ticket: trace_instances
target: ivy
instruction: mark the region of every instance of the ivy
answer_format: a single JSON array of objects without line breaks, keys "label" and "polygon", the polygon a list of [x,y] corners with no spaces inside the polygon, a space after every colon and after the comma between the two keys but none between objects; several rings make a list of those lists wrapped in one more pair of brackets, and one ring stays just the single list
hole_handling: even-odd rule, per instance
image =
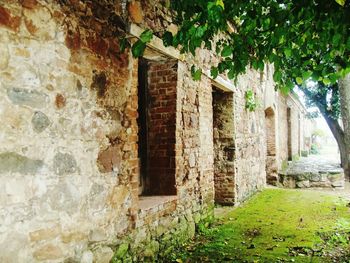
[{"label": "ivy", "polygon": [[255,111],[258,105],[258,103],[255,97],[255,95],[252,89],[250,89],[246,91],[245,96],[245,108],[251,112]]},{"label": "ivy", "polygon": [[191,74],[194,80],[196,80],[196,81],[201,79],[202,71],[201,69],[195,69],[197,68],[193,65],[191,68]]},{"label": "ivy", "polygon": [[147,29],[141,34],[139,40],[134,43],[132,47],[132,53],[134,57],[141,57],[143,54],[145,50],[147,43],[148,43],[152,40],[153,36],[153,32],[149,29]]}]

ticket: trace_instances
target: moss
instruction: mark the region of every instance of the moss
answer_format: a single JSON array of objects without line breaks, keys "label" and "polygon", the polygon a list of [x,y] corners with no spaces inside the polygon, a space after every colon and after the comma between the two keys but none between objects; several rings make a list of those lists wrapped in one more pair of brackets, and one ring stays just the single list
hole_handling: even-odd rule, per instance
[{"label": "moss", "polygon": [[[269,189],[255,196],[242,207],[232,210],[212,228],[206,228],[194,243],[189,243],[185,248],[178,250],[171,259],[186,262],[327,262],[335,259],[337,252],[340,256],[349,244],[350,220],[349,209],[343,201],[333,195],[312,191]],[[331,251],[336,247],[338,252]],[[342,262],[338,257],[336,262]],[[334,254],[331,258],[328,254]]]},{"label": "moss", "polygon": [[297,154],[296,154],[292,156],[292,161],[294,162],[299,160],[300,158],[301,157]]},{"label": "moss", "polygon": [[128,243],[124,243],[120,245],[114,255],[113,260],[122,259],[124,258],[127,253],[129,248],[129,244]]},{"label": "moss", "polygon": [[301,156],[304,157],[308,157],[309,153],[307,150],[301,150]]}]

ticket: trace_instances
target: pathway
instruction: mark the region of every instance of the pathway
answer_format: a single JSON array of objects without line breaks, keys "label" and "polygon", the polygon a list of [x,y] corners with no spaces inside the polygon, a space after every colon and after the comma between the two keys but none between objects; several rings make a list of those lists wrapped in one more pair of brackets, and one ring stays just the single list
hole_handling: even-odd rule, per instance
[{"label": "pathway", "polygon": [[307,157],[302,157],[297,161],[291,162],[287,169],[284,171],[279,173],[279,178],[280,186],[291,188],[307,188],[311,187],[322,188],[344,188],[344,183],[345,183],[343,170],[340,166],[339,161],[337,156],[317,155],[311,155]]}]

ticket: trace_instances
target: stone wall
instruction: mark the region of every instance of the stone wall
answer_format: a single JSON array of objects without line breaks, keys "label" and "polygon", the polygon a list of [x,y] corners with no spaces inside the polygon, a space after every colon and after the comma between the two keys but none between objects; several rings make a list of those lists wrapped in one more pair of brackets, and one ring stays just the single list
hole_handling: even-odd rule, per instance
[{"label": "stone wall", "polygon": [[312,123],[306,116],[306,109],[299,100],[296,94],[292,93],[286,96],[279,94],[277,111],[278,117],[278,131],[277,135],[278,139],[277,162],[278,171],[283,175],[288,165],[288,161],[294,161],[298,159],[303,152],[308,153],[310,148],[310,135],[312,128]]},{"label": "stone wall", "polygon": [[298,157],[300,153],[300,139],[301,141],[300,134],[300,112],[298,108],[293,104],[295,103],[291,103],[290,107],[290,137],[289,142],[290,140],[290,146],[289,144],[290,150],[289,159],[292,160],[295,158],[299,158]]},{"label": "stone wall", "polygon": [[1,205],[0,262],[35,262],[48,260],[52,262],[108,262],[117,250],[115,257],[137,261],[141,258],[154,258],[158,253],[193,236],[195,223],[210,216],[213,203],[213,158],[211,122],[212,109],[210,81],[204,79],[199,83],[192,81],[188,67],[183,64],[179,65],[178,95],[176,95],[176,146],[175,151],[177,196],[170,199],[151,200],[138,197],[139,187],[138,131],[137,62],[129,53],[121,54],[118,47],[117,32],[119,21],[114,8],[110,10],[96,2],[77,3],[66,6],[34,1],[24,1],[21,6],[16,0],[0,4],[0,54],[0,117],[2,122],[0,155]]},{"label": "stone wall", "polygon": [[287,110],[288,106],[287,105],[287,97],[281,94],[278,98],[278,147],[278,154],[277,158],[278,162],[278,168],[281,169],[284,165],[284,164],[288,159],[288,127]]},{"label": "stone wall", "polygon": [[[264,90],[264,81],[266,81],[261,74],[250,69],[246,74],[238,78],[237,85],[234,97],[234,119],[235,127],[234,131],[235,135],[235,166],[236,204],[240,203],[257,191],[265,186],[266,182],[266,173],[265,171],[266,161],[265,115],[264,110],[262,106]],[[245,97],[246,91],[251,89],[255,94],[255,96],[260,105],[253,113],[245,109]]]},{"label": "stone wall", "polygon": [[[48,260],[52,262],[61,262],[68,258],[77,259],[89,257],[94,244],[107,243],[118,235],[132,228],[137,204],[131,187],[138,167],[137,150],[137,87],[134,79],[137,74],[137,63],[127,54],[119,54],[117,39],[102,35],[103,26],[96,21],[95,27],[88,30],[79,24],[80,20],[73,15],[68,18],[59,5],[33,1],[23,1],[22,7],[16,0],[1,3],[0,35],[1,41],[0,91],[1,145],[0,153],[1,203],[0,262],[34,262]],[[96,258],[101,251],[108,255],[114,253],[110,247],[95,248]]]},{"label": "stone wall", "polygon": [[[267,135],[267,164],[266,168],[268,183],[276,185],[278,181],[278,172],[283,172],[288,167],[288,161],[290,161],[298,159],[301,153],[304,152],[308,153],[310,148],[309,140],[312,127],[311,123],[306,116],[306,110],[295,93],[292,92],[287,95],[277,92],[273,88],[273,83],[269,83],[266,79],[265,97],[264,99]],[[268,67],[273,70],[272,66]]]},{"label": "stone wall", "polygon": [[345,185],[344,172],[343,170],[337,162],[311,156],[311,157],[302,159],[292,163],[287,169],[279,174],[279,186],[290,188],[328,188],[343,189]]},{"label": "stone wall", "polygon": [[[139,108],[139,60],[132,58],[130,50],[120,53],[118,39],[124,34],[129,15],[133,22],[155,29],[171,27],[171,22],[159,1],[142,2],[132,1],[127,6],[126,1],[67,1],[51,2],[31,0],[0,2],[0,118],[2,122],[0,140],[0,240],[0,262],[108,262],[112,257],[116,262],[127,261],[157,260],[194,235],[196,224],[211,218],[214,201],[214,140],[221,142],[215,145],[215,162],[223,165],[216,172],[226,177],[222,184],[218,184],[221,179],[217,176],[217,197],[222,196],[229,203],[239,204],[265,185],[266,148],[264,107],[262,107],[264,90],[272,83],[271,72],[262,75],[251,70],[239,78],[234,90],[222,100],[212,96],[213,80],[203,74],[201,81],[193,81],[190,70],[193,61],[204,69],[209,69],[214,55],[199,49],[197,62],[191,56],[175,62],[163,54],[150,61],[148,85],[152,107],[148,108],[148,120],[153,148],[148,153],[152,158],[148,172],[158,174],[152,178],[156,184],[150,186],[158,196],[140,196],[140,157],[138,148],[140,139]],[[248,89],[253,90],[260,105],[254,113],[245,110],[245,94]],[[219,121],[225,117],[228,122],[224,124]]]}]

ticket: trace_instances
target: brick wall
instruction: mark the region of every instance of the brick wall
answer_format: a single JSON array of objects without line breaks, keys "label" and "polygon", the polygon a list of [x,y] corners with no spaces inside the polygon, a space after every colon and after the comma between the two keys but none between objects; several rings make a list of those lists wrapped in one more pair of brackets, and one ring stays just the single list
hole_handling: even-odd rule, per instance
[{"label": "brick wall", "polygon": [[147,132],[148,134],[148,158],[149,194],[167,195],[176,194],[175,183],[175,139],[176,117],[177,61],[169,62],[148,62],[148,96],[147,100],[148,118]]},{"label": "brick wall", "polygon": [[234,109],[233,100],[234,96],[232,92],[223,92],[218,90],[214,90],[213,95],[213,117],[214,127],[214,151],[215,155],[214,162],[215,197],[215,202],[222,204],[235,204],[235,171],[234,167],[235,151],[234,117]]},{"label": "brick wall", "polygon": [[277,169],[278,171],[277,162],[277,157],[276,142],[278,131],[276,131],[276,118],[274,110],[270,107],[265,110],[266,137],[267,149],[266,167],[267,181],[267,182],[271,184],[276,184],[277,180]]},{"label": "brick wall", "polygon": [[276,154],[276,140],[275,121],[275,114],[272,108],[269,108],[265,110],[266,131],[267,151],[267,156],[275,156]]}]

